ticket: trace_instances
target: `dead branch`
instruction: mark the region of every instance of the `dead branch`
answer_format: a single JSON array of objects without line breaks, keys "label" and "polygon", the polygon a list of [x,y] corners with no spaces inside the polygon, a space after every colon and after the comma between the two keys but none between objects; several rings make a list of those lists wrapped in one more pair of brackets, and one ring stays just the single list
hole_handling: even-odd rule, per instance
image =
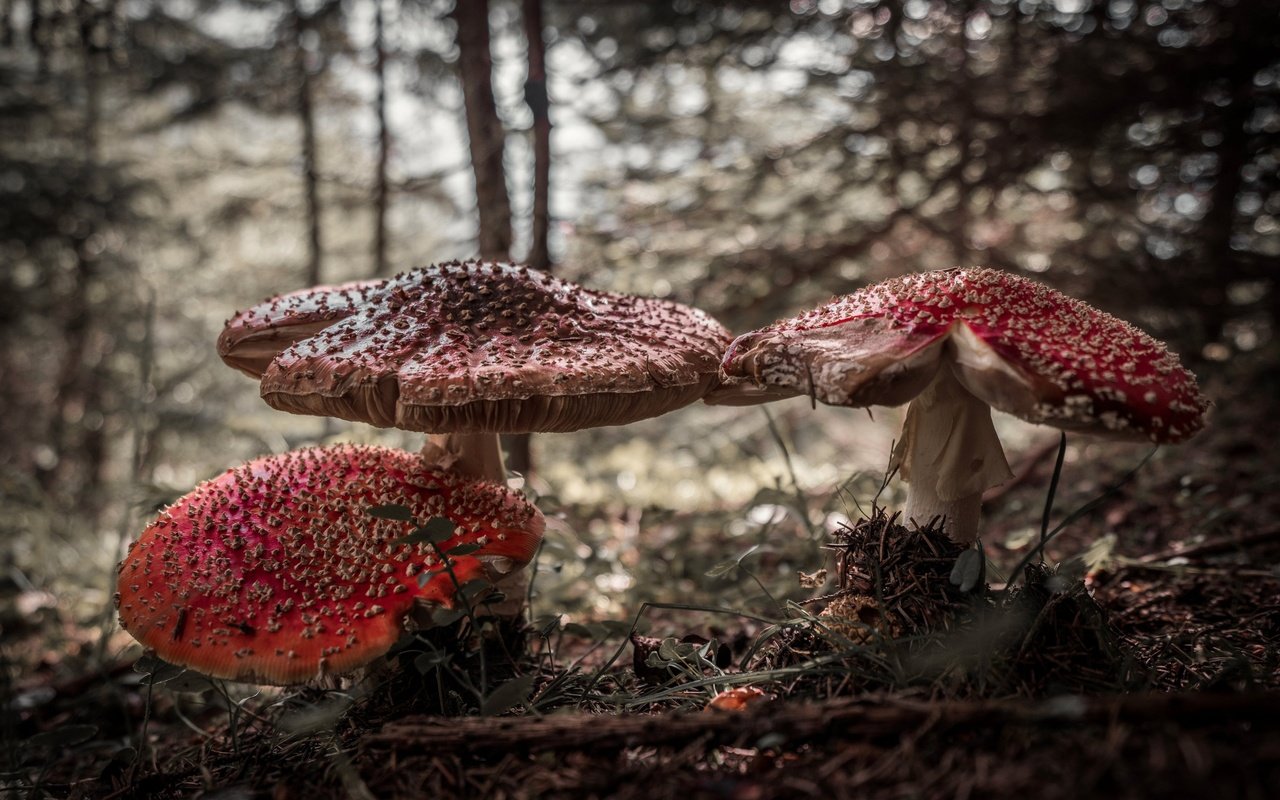
[{"label": "dead branch", "polygon": [[393,751],[399,756],[415,753],[472,752],[546,751],[564,749],[618,749],[649,745],[671,746],[704,737],[710,744],[752,746],[768,733],[782,737],[790,745],[838,731],[843,739],[898,738],[924,726],[958,729],[1000,728],[1008,725],[1042,726],[1090,725],[1113,721],[1193,723],[1273,721],[1280,712],[1280,692],[1258,692],[1246,694],[1151,694],[1105,697],[1066,697],[1042,702],[1012,701],[955,701],[930,703],[893,700],[845,700],[782,708],[770,703],[751,713],[685,712],[657,715],[574,714],[497,719],[411,717],[385,726],[362,742],[365,749]]},{"label": "dead branch", "polygon": [[1174,558],[1195,558],[1223,553],[1235,550],[1243,550],[1257,544],[1280,540],[1280,526],[1239,536],[1227,536],[1210,539],[1196,545],[1185,547],[1175,547],[1141,557],[1139,561],[1144,564],[1161,562]]}]

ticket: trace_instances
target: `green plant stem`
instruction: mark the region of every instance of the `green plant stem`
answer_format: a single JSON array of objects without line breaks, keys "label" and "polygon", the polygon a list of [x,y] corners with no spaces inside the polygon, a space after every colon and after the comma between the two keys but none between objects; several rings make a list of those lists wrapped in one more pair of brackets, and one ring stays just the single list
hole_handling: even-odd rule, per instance
[{"label": "green plant stem", "polygon": [[1010,573],[1009,584],[1020,576],[1032,559],[1042,552],[1045,546],[1068,526],[1092,511],[1130,482],[1160,448],[1157,444],[1135,466],[1115,483],[1098,496],[1081,506],[1071,513],[1051,531],[1030,551],[1018,563]]},{"label": "green plant stem", "polygon": [[645,601],[637,612],[627,634],[620,645],[606,662],[598,668],[583,691],[584,696],[591,691],[605,674],[621,656],[630,641],[630,636],[635,633],[641,618],[650,608],[672,610],[699,611],[729,615],[761,622],[766,624],[777,625],[781,622],[734,609],[676,603],[661,603]]},{"label": "green plant stem", "polygon": [[1064,462],[1066,447],[1066,432],[1061,432],[1060,440],[1054,469],[1049,486],[1042,517],[1042,522],[1040,535],[1041,557],[1043,561],[1043,547],[1046,541],[1051,513]]}]

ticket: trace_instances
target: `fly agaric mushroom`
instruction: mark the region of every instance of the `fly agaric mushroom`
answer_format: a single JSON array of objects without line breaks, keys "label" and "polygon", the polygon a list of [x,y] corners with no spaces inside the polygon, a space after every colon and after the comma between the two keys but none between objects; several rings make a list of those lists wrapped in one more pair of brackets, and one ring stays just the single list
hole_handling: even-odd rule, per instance
[{"label": "fly agaric mushroom", "polygon": [[[334,312],[333,292],[342,292],[342,312],[325,318],[328,326],[304,336],[279,336],[281,308],[304,307],[306,324],[318,323],[319,316],[308,311],[322,302],[301,292],[267,301],[234,317],[218,342],[223,360],[261,377],[261,394],[272,407],[290,412],[330,416],[440,435],[424,451],[450,467],[501,482],[505,480],[496,433],[562,432],[627,423],[663,414],[699,399],[716,380],[720,357],[731,335],[706,313],[669,301],[591,290],[522,266],[470,261],[424,266],[377,284],[315,289]],[[257,328],[272,328],[280,351],[267,361]],[[246,342],[255,344],[250,357],[240,353]]]},{"label": "fly agaric mushroom", "polygon": [[1191,437],[1202,427],[1206,406],[1193,377],[1161,343],[1125,322],[1031,280],[991,269],[973,268],[912,274],[873,285],[795,317],[736,338],[721,363],[729,381],[728,402],[735,401],[733,379],[746,378],[777,393],[804,394],[834,406],[910,405],[893,460],[909,487],[905,517],[922,526],[940,517],[954,541],[967,543],[976,539],[982,491],[1011,477],[991,418],[990,407],[1035,423],[1118,438],[1173,443]]},{"label": "fly agaric mushroom", "polygon": [[[387,448],[345,445],[310,449],[256,459],[203,484],[165,510],[131,546],[119,569],[117,603],[122,627],[165,660],[217,677],[270,684],[296,684],[320,675],[348,673],[385,653],[396,641],[415,602],[452,606],[459,585],[475,578],[515,569],[531,561],[544,529],[543,515],[520,495],[489,483],[424,466],[416,455]],[[438,544],[397,542],[406,532],[404,524],[369,516],[370,507],[387,504],[406,506],[419,521],[442,516],[456,525],[453,536]],[[476,547],[454,556],[449,552],[463,543]]]}]

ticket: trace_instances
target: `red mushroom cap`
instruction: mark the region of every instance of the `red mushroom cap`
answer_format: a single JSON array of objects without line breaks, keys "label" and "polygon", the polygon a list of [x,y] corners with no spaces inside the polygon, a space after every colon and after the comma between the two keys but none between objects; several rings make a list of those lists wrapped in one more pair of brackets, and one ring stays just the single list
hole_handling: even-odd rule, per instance
[{"label": "red mushroom cap", "polygon": [[321,286],[289,293],[270,298],[247,310],[240,312],[227,322],[216,344],[219,354],[227,364],[254,378],[260,378],[270,363],[281,350],[356,312],[380,281],[360,281],[334,286]]},{"label": "red mushroom cap", "polygon": [[990,269],[974,268],[912,274],[873,285],[798,316],[739,337],[730,346],[721,365],[728,377],[748,377],[764,385],[812,395],[829,404],[856,406],[906,403],[928,384],[946,355],[966,389],[989,405],[1032,422],[1128,438],[1148,438],[1157,442],[1179,442],[1200,431],[1207,406],[1193,376],[1166,347],[1134,326],[1029,279]]},{"label": "red mushroom cap", "polygon": [[590,290],[526,267],[482,262],[453,262],[416,269],[389,280],[363,298],[354,314],[280,351],[262,376],[261,391],[268,404],[284,411],[331,416],[432,433],[566,431],[624,423],[655,416],[699,399],[716,380],[720,357],[730,337],[727,331],[706,313],[672,302]]},{"label": "red mushroom cap", "polygon": [[256,459],[203,484],[165,510],[131,546],[119,569],[117,602],[122,627],[165,660],[222,678],[284,685],[355,669],[387,651],[402,633],[404,619],[417,599],[450,606],[457,587],[429,544],[394,544],[409,531],[404,523],[370,517],[368,508],[393,503],[407,507],[419,521],[442,516],[456,523],[455,535],[439,545],[446,552],[462,543],[480,545],[473,553],[447,557],[459,582],[484,575],[486,561],[504,560],[519,567],[532,558],[545,526],[541,513],[520,495],[493,484],[423,467],[417,456],[388,448],[334,445]]}]

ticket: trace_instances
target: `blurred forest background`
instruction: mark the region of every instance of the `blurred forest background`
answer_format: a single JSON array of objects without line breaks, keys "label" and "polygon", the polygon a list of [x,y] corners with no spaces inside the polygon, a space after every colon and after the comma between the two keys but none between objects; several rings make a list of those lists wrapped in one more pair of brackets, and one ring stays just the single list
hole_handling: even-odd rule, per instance
[{"label": "blurred forest background", "polygon": [[[1243,353],[1270,348],[1280,314],[1280,2],[1272,0],[848,0],[624,2],[361,0],[0,0],[0,533],[7,590],[57,589],[103,608],[117,555],[158,505],[251,456],[336,437],[417,447],[421,437],[275,413],[259,401],[255,384],[219,363],[212,342],[231,313],[273,293],[397,272],[418,264],[476,255],[523,260],[593,287],[669,297],[704,308],[739,333],[882,278],[915,270],[982,264],[1032,276],[1129,319],[1169,342],[1201,376]],[[826,491],[855,471],[883,468],[898,416],[809,407],[804,399],[772,406],[776,427],[760,410],[695,407],[632,427],[535,438],[539,487],[566,503],[596,503],[625,521],[630,507],[747,508],[793,479],[804,491]],[[1002,419],[1012,451],[1036,435]],[[599,548],[594,525],[576,547]],[[597,589],[627,588],[622,572]]]}]

